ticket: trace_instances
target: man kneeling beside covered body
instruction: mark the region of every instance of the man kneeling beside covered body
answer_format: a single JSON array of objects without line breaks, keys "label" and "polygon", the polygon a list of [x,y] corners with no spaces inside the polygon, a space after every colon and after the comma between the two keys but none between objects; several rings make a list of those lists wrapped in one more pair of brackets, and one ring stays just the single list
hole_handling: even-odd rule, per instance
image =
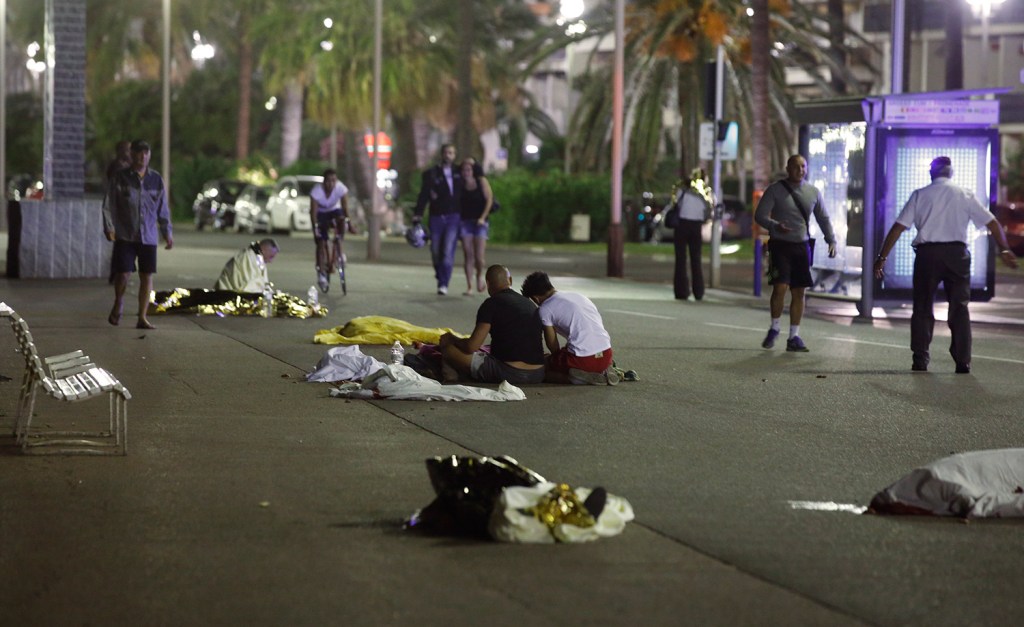
[{"label": "man kneeling beside covered body", "polygon": [[[552,383],[570,383],[582,385],[615,385],[621,378],[613,367],[610,337],[604,327],[602,318],[593,302],[587,297],[577,293],[557,291],[552,285],[547,274],[543,272],[535,272],[526,277],[522,285],[522,294],[537,303],[546,345],[551,354],[547,357],[545,381]],[[558,335],[566,338],[566,345],[560,348]]]}]

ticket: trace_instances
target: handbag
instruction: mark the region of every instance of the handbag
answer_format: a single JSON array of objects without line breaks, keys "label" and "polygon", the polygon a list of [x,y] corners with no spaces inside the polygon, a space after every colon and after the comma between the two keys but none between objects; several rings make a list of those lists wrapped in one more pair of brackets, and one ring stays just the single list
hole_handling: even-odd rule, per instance
[{"label": "handbag", "polygon": [[685,192],[680,196],[678,201],[673,203],[670,208],[666,209],[664,217],[664,226],[667,228],[674,229],[678,226],[680,218],[679,214],[680,208],[679,203],[685,194]]}]

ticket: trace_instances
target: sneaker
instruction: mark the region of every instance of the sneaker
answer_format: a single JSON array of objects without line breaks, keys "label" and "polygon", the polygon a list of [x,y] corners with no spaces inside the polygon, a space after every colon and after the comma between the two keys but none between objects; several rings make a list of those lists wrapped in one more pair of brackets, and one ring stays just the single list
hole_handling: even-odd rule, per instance
[{"label": "sneaker", "polygon": [[590,372],[575,368],[568,368],[568,376],[571,383],[579,385],[614,385],[618,383],[620,379],[611,368],[603,372],[598,373]]},{"label": "sneaker", "polygon": [[448,291],[448,287],[446,286],[439,286],[437,289],[437,294],[440,295],[447,295]]},{"label": "sneaker", "polygon": [[771,349],[774,345],[776,340],[780,334],[779,330],[772,329],[770,328],[767,333],[762,343],[762,347],[766,349]]},{"label": "sneaker", "polygon": [[928,368],[927,365],[922,364],[914,363],[911,368],[912,371],[919,372],[927,372]]},{"label": "sneaker", "polygon": [[799,336],[796,336],[787,340],[786,350],[789,352],[809,352],[809,350]]},{"label": "sneaker", "polygon": [[329,289],[329,282],[328,275],[322,272],[317,272],[318,279],[318,284],[319,288],[323,293],[327,293]]},{"label": "sneaker", "polygon": [[971,371],[971,367],[969,363],[957,363],[955,371],[956,374],[969,374]]}]

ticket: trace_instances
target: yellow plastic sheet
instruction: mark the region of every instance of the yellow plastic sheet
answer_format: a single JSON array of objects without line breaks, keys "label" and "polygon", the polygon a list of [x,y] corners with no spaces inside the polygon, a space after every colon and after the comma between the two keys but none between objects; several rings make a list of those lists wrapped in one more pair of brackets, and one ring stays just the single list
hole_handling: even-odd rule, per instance
[{"label": "yellow plastic sheet", "polygon": [[417,326],[402,320],[381,316],[365,316],[352,319],[342,326],[318,331],[314,337],[314,343],[332,345],[389,345],[397,341],[409,346],[415,341],[432,344],[438,344],[443,333],[452,333],[460,337],[468,337],[448,328],[429,328]]}]

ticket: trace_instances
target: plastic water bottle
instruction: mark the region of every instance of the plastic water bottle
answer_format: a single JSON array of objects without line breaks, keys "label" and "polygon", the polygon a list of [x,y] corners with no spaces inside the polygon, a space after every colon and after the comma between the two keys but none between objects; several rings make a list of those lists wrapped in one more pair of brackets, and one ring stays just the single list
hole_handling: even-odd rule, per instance
[{"label": "plastic water bottle", "polygon": [[264,311],[265,317],[269,318],[274,316],[273,295],[273,290],[268,286],[263,289]]},{"label": "plastic water bottle", "polygon": [[315,309],[319,307],[318,291],[316,286],[311,286],[307,292],[307,302],[310,307]]},{"label": "plastic water bottle", "polygon": [[390,350],[390,363],[399,365],[403,364],[404,360],[405,349],[399,341],[395,341]]}]

